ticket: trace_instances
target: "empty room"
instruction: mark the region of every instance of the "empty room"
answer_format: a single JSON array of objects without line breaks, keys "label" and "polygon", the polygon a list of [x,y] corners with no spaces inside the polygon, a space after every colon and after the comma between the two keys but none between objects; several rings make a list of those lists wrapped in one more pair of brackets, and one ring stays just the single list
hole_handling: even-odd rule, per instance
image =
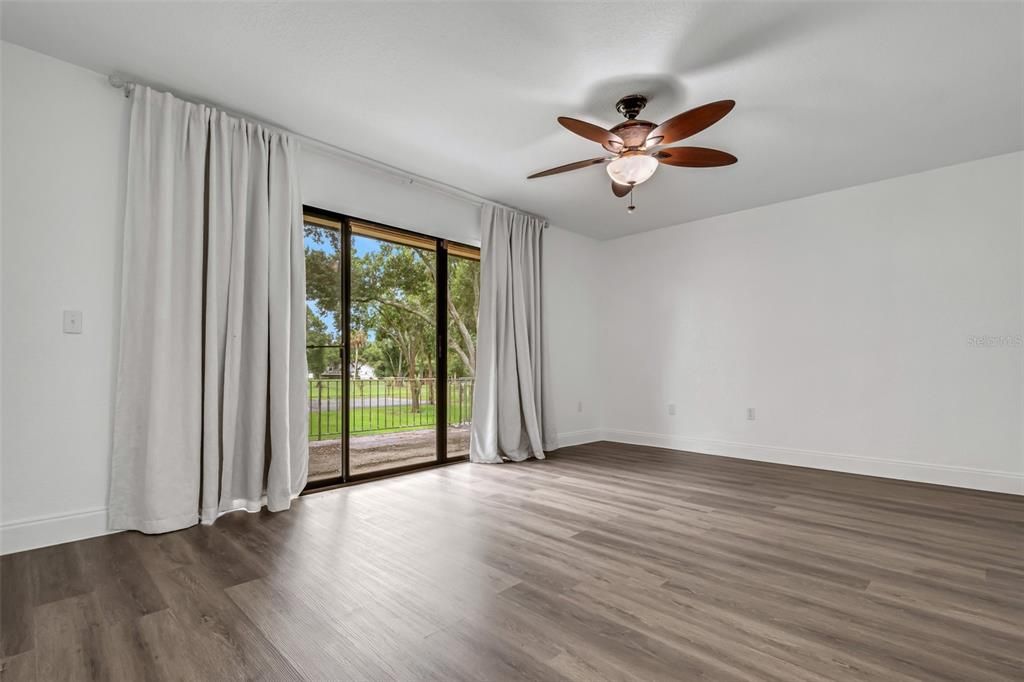
[{"label": "empty room", "polygon": [[297,680],[1018,681],[1024,679],[1024,1],[334,2],[0,1],[0,680]]}]

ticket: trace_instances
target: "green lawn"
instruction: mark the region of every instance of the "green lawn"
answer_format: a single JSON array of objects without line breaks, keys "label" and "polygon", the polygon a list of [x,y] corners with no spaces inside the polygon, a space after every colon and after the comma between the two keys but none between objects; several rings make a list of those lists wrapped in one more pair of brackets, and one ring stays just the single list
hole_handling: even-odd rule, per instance
[{"label": "green lawn", "polygon": [[340,380],[320,380],[312,379],[308,381],[309,398],[316,400],[319,396],[324,399],[331,398],[337,398],[340,394]]},{"label": "green lawn", "polygon": [[[350,397],[355,398],[380,398],[383,402],[384,398],[408,399],[412,394],[408,384],[400,385],[387,380],[352,380],[349,385]],[[341,379],[310,379],[308,383],[309,398],[313,400],[322,399],[332,399],[340,397],[342,386]],[[427,399],[429,394],[428,386],[425,381],[420,388],[421,399]],[[453,392],[457,390],[455,382],[450,382],[449,389]]]},{"label": "green lawn", "polygon": [[[349,381],[350,397],[357,398],[367,397],[410,398],[411,392],[407,385],[400,386],[383,381],[369,380],[365,381]],[[321,380],[313,379],[309,382],[309,397],[315,401],[318,397],[324,399],[331,399],[340,397],[342,386],[341,380]],[[421,395],[426,396],[426,385],[421,385]]]},{"label": "green lawn", "polygon": [[[435,407],[431,404],[423,404],[418,413],[413,413],[410,405],[400,406],[359,408],[350,411],[350,431],[354,436],[359,435],[380,434],[431,428],[435,423]],[[323,440],[337,438],[340,433],[340,416],[338,411],[310,412],[309,436],[311,440]],[[448,406],[448,423],[460,423],[469,419],[469,406],[465,405],[465,416],[457,401]]]}]

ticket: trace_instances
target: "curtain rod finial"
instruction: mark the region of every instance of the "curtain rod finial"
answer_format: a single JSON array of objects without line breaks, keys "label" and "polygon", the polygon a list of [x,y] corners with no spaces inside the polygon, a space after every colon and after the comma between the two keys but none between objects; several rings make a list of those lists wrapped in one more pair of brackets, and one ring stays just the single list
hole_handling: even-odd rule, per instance
[{"label": "curtain rod finial", "polygon": [[112,74],[108,76],[108,82],[113,88],[123,89],[125,98],[129,97],[136,84],[129,81],[127,81],[116,75]]}]

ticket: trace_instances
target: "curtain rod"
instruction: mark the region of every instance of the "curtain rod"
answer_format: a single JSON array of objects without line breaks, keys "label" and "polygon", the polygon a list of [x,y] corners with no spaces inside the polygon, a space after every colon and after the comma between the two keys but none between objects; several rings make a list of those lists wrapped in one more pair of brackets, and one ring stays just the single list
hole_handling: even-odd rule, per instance
[{"label": "curtain rod", "polygon": [[[306,145],[327,153],[364,165],[383,173],[388,174],[403,180],[410,184],[416,184],[477,206],[492,205],[516,211],[543,221],[547,228],[547,219],[542,216],[505,204],[497,202],[440,181],[415,174],[315,138],[298,133],[250,116],[237,113],[213,103],[192,98],[180,98],[220,109],[231,115],[258,123],[263,126],[275,130],[299,140]],[[129,97],[137,83],[112,74],[108,76],[108,83],[114,88],[123,90],[125,98]]]}]

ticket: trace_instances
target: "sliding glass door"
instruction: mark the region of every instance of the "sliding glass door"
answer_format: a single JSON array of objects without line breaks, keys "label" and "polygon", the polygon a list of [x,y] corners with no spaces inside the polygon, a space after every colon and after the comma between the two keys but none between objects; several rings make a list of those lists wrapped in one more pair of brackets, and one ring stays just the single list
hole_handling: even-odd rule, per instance
[{"label": "sliding glass door", "polygon": [[304,217],[304,235],[306,278],[306,341],[307,345],[309,444],[309,482],[340,479],[343,475],[343,382],[346,373],[343,364],[344,324],[342,278],[344,230],[342,220],[328,215],[307,213]]},{"label": "sliding glass door", "polygon": [[477,323],[480,285],[480,255],[478,249],[449,244],[447,251],[447,378],[447,431],[446,438],[448,458],[469,456],[469,438],[475,380]]},{"label": "sliding glass door", "polygon": [[355,475],[432,462],[438,460],[437,415],[437,241],[351,220],[350,272],[351,292],[349,305],[350,419],[349,454],[350,472]]},{"label": "sliding glass door", "polygon": [[307,282],[307,355],[309,363],[310,486],[331,485],[464,459],[467,455],[476,349],[476,319],[479,294],[479,250],[391,227],[309,208],[305,209]]}]

